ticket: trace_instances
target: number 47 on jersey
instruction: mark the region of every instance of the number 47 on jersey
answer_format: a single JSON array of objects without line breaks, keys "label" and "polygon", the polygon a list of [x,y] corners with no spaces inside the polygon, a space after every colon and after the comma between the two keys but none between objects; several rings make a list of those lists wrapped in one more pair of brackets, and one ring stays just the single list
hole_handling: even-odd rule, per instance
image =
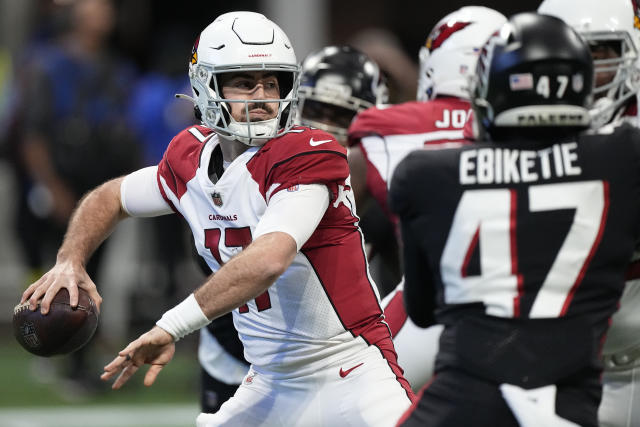
[{"label": "number 47 on jersey", "polygon": [[[460,199],[440,262],[441,273],[445,288],[445,302],[450,305],[483,301],[488,315],[504,317],[518,317],[524,314],[520,312],[520,301],[523,294],[523,275],[518,270],[516,237],[517,223],[516,189],[475,189],[465,191]],[[563,316],[567,311],[574,295],[601,240],[608,211],[608,183],[600,181],[579,182],[536,185],[528,187],[529,213],[566,209],[575,209],[573,221],[534,301],[528,317],[533,318],[551,318]],[[478,245],[480,246],[480,276],[467,276],[468,261]]]}]

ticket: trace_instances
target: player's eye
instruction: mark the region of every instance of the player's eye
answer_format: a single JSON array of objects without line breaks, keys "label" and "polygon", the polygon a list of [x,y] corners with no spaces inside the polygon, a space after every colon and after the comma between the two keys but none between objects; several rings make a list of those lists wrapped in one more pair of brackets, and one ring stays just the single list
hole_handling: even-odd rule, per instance
[{"label": "player's eye", "polygon": [[254,82],[247,80],[239,80],[235,82],[233,86],[239,89],[247,90],[251,90],[255,85],[255,82]]}]

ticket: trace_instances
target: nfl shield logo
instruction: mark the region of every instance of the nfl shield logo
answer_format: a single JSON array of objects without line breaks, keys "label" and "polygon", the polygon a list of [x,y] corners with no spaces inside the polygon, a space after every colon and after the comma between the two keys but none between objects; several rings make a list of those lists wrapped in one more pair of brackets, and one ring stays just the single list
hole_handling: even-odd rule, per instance
[{"label": "nfl shield logo", "polygon": [[584,87],[584,80],[582,74],[577,73],[572,76],[572,87],[574,91],[574,92],[578,92],[578,93],[582,91]]},{"label": "nfl shield logo", "polygon": [[21,327],[21,333],[25,342],[29,347],[34,348],[38,348],[41,344],[36,331],[34,323],[29,322],[25,322]]},{"label": "nfl shield logo", "polygon": [[215,206],[221,207],[223,204],[222,198],[220,193],[216,192],[215,191],[212,195],[212,198]]}]

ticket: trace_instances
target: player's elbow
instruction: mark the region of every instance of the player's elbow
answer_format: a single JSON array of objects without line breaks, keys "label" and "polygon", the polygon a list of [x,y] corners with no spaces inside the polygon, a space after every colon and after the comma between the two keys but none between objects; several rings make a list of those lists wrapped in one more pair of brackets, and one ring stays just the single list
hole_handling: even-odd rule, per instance
[{"label": "player's elbow", "polygon": [[285,233],[270,233],[260,237],[255,243],[255,248],[257,252],[253,253],[255,259],[260,265],[260,270],[263,277],[274,281],[284,273],[290,265],[295,257],[297,252],[296,244],[292,237]]},{"label": "player's elbow", "polygon": [[405,307],[408,316],[418,327],[425,328],[432,326],[436,323],[434,315],[432,310],[427,310],[423,307],[414,307],[410,304],[405,301]]},{"label": "player's elbow", "polygon": [[273,254],[274,255],[266,256],[263,260],[262,274],[264,278],[273,281],[277,280],[287,269],[290,265],[290,261],[284,257]]}]

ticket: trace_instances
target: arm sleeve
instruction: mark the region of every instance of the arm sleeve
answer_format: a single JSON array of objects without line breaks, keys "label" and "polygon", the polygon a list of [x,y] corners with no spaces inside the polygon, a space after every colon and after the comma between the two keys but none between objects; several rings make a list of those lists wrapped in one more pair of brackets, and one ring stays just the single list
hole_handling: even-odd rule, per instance
[{"label": "arm sleeve", "polygon": [[158,186],[157,175],[158,166],[151,166],[134,172],[126,176],[121,185],[121,204],[123,208],[130,216],[139,217],[150,217],[164,215],[174,212],[169,205],[164,199]]},{"label": "arm sleeve", "polygon": [[420,234],[420,230],[416,230],[408,220],[401,220],[401,228],[403,244],[403,256],[405,272],[404,287],[404,304],[409,318],[418,326],[425,328],[435,324],[435,317],[434,313],[436,301],[435,289],[428,260],[421,250],[419,242]]},{"label": "arm sleeve", "polygon": [[255,239],[262,235],[273,232],[283,232],[291,235],[296,242],[298,252],[317,228],[329,205],[329,189],[323,184],[311,184],[309,185],[299,185],[297,191],[282,190],[271,196],[269,203],[253,234]]},{"label": "arm sleeve", "polygon": [[416,325],[425,328],[435,323],[436,292],[434,280],[427,255],[421,245],[423,231],[425,225],[419,214],[418,202],[413,196],[415,195],[413,182],[419,182],[412,179],[413,156],[409,155],[399,164],[394,173],[389,194],[390,206],[395,213],[399,215],[402,239],[404,272],[405,276],[404,291],[404,304],[408,315]]}]

